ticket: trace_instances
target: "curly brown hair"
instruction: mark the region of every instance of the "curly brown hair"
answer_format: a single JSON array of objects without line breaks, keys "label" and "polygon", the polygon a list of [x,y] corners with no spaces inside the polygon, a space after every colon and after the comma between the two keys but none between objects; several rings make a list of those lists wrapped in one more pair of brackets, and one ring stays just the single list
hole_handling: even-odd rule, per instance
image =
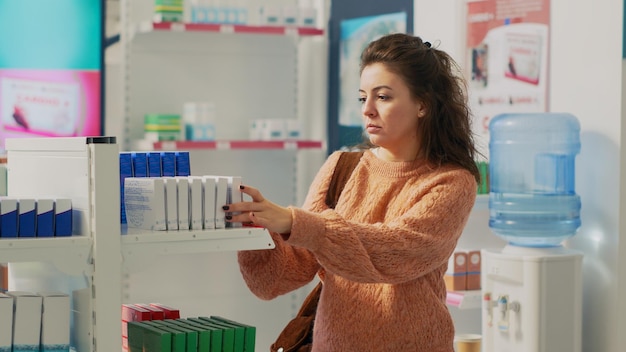
[{"label": "curly brown hair", "polygon": [[[380,62],[390,71],[403,79],[415,99],[421,101],[425,105],[427,113],[420,121],[417,132],[421,138],[423,150],[430,161],[436,164],[453,163],[465,168],[473,174],[477,182],[480,182],[480,174],[474,158],[479,154],[474,143],[474,137],[471,126],[472,119],[467,97],[467,86],[461,70],[449,54],[432,46],[419,37],[406,34],[398,33],[384,36],[371,42],[361,54],[360,74],[366,66]],[[365,145],[372,146],[366,140]]]}]

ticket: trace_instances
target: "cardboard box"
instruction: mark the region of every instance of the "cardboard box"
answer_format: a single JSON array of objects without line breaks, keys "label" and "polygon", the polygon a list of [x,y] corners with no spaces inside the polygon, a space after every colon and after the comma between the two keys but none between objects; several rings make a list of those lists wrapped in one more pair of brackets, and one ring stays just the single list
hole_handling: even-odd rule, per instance
[{"label": "cardboard box", "polygon": [[[242,184],[242,177],[238,176],[227,176],[228,181],[227,202],[226,204],[238,203],[243,201],[243,194],[241,191],[240,187]],[[227,223],[227,227],[231,228],[235,228],[242,227],[242,222],[234,222],[232,223]],[[235,213],[231,212],[225,215],[236,215],[240,212]]]},{"label": "cardboard box", "polygon": [[0,351],[11,351],[12,345],[13,314],[13,308],[14,302],[12,297],[3,293],[0,293]]},{"label": "cardboard box", "polygon": [[177,200],[178,218],[178,224],[179,230],[190,230],[191,221],[189,209],[190,207],[189,192],[189,180],[185,177],[176,177],[178,201]]},{"label": "cardboard box", "polygon": [[164,180],[161,178],[140,178],[134,177],[125,179],[125,206],[126,210],[128,227],[162,231],[167,230],[165,199],[165,191]]},{"label": "cardboard box", "polygon": [[180,317],[180,313],[179,309],[169,307],[160,303],[150,303],[149,305],[153,307],[157,308],[164,312],[164,319],[179,319]]},{"label": "cardboard box", "polygon": [[202,352],[221,351],[221,344],[216,348],[212,350],[211,339],[211,335],[210,331],[196,325],[191,324],[183,319],[174,319],[172,320],[164,320],[167,322],[195,331],[197,334],[197,342],[198,352]]},{"label": "cardboard box", "polygon": [[[233,352],[244,352],[245,341],[245,329],[242,325],[228,323],[220,320],[207,317],[198,317],[198,319],[202,320],[216,327],[222,328],[223,330],[228,331],[233,330],[233,343],[232,348]],[[226,346],[230,345],[224,345],[224,350],[227,350]]]},{"label": "cardboard box", "polygon": [[[168,332],[171,336],[171,352],[186,352],[186,334],[183,332],[165,325],[164,325],[159,321],[145,321],[144,324],[149,325],[157,329]],[[151,349],[147,349],[145,344],[146,342],[146,338],[144,334],[144,351],[154,351]],[[157,351],[162,351],[160,350],[154,350]]]},{"label": "cardboard box", "polygon": [[120,187],[121,223],[126,225],[126,215],[124,205],[124,180],[128,177],[133,177],[133,171],[132,164],[133,162],[131,153],[125,152],[119,154],[120,162]]},{"label": "cardboard box", "polygon": [[203,329],[210,332],[211,347],[211,351],[226,351],[233,348],[234,344],[234,330],[227,332],[224,329],[210,325],[208,323],[197,318],[187,318],[182,320],[189,324]]},{"label": "cardboard box", "polygon": [[128,337],[128,322],[141,321],[146,321],[151,319],[151,311],[131,304],[122,304],[122,337]]},{"label": "cardboard box", "polygon": [[149,311],[150,313],[150,317],[152,317],[148,320],[161,320],[165,319],[165,314],[163,310],[159,308],[154,306],[150,306],[149,304],[141,303],[135,303],[134,306],[142,308]]},{"label": "cardboard box", "polygon": [[162,177],[164,183],[165,191],[166,217],[167,231],[179,231],[178,205],[178,184],[175,178],[171,177]]},{"label": "cardboard box", "polygon": [[128,343],[130,351],[157,351],[168,352],[172,351],[172,335],[171,333],[157,327],[152,326],[149,321],[143,321],[139,322],[128,322]]},{"label": "cardboard box", "polygon": [[225,217],[227,214],[223,211],[221,209],[223,205],[229,204],[228,199],[228,178],[224,176],[206,175],[205,178],[211,178],[215,179],[216,183],[215,204],[216,208],[215,229],[223,229],[227,227]]},{"label": "cardboard box", "polygon": [[32,346],[39,346],[40,342],[40,338],[42,317],[42,297],[32,292],[20,291],[8,291],[7,294],[13,297],[14,308],[13,329],[13,352],[24,351],[32,351]]},{"label": "cardboard box", "polygon": [[216,201],[216,196],[217,182],[214,177],[202,177],[203,187],[204,200],[203,204],[204,218],[204,229],[216,229],[216,216],[218,211],[221,212],[221,210],[217,210]]},{"label": "cardboard box", "polygon": [[481,290],[481,254],[480,250],[471,250],[467,252],[468,256],[467,277],[467,290]]},{"label": "cardboard box", "polygon": [[18,203],[16,199],[13,199],[4,197],[0,199],[0,237],[5,238],[16,238],[18,235]]},{"label": "cardboard box", "polygon": [[55,215],[54,210],[54,199],[48,199],[40,198],[36,200],[36,237],[54,237],[54,219]]},{"label": "cardboard box", "polygon": [[[172,332],[174,339],[182,339],[184,342],[184,347],[183,351],[188,352],[198,352],[198,333],[194,330],[172,323],[166,320],[160,320],[158,321],[153,321],[160,327],[162,327],[168,331]],[[174,342],[178,344],[178,341]]]},{"label": "cardboard box", "polygon": [[55,230],[55,236],[60,237],[71,236],[73,233],[73,211],[72,200],[68,198],[56,198],[54,207],[55,209],[55,218],[54,222]]},{"label": "cardboard box", "polygon": [[133,173],[133,177],[148,177],[148,168],[147,153],[143,152],[132,152],[131,155],[132,159]]},{"label": "cardboard box", "polygon": [[245,332],[244,341],[244,352],[255,352],[256,336],[256,327],[238,322],[236,321],[219,316],[212,315],[210,318],[226,323],[237,326],[243,327]]},{"label": "cardboard box", "polygon": [[36,236],[36,206],[35,199],[17,199],[18,203],[18,237],[26,237],[30,238]]},{"label": "cardboard box", "polygon": [[191,174],[190,161],[190,155],[188,151],[177,151],[179,152],[175,152],[176,158],[176,175],[179,176],[190,176]]},{"label": "cardboard box", "polygon": [[444,275],[444,279],[447,290],[451,291],[455,291],[466,290],[467,268],[467,253],[463,251],[456,250],[452,255],[449,260],[447,271]]},{"label": "cardboard box", "polygon": [[191,229],[194,230],[202,230],[204,221],[203,216],[203,196],[202,178],[200,177],[191,176],[188,178],[190,191],[189,195],[190,201],[190,207]]},{"label": "cardboard box", "polygon": [[171,177],[177,176],[176,169],[176,152],[161,152],[161,164],[162,176]]},{"label": "cardboard box", "polygon": [[70,318],[71,312],[69,295],[62,292],[41,292],[37,293],[42,297],[41,337],[41,352],[53,351],[56,352],[65,351],[70,352]]},{"label": "cardboard box", "polygon": [[147,163],[148,177],[160,177],[164,174],[162,174],[161,163],[161,156],[160,152],[150,152],[146,153]]}]

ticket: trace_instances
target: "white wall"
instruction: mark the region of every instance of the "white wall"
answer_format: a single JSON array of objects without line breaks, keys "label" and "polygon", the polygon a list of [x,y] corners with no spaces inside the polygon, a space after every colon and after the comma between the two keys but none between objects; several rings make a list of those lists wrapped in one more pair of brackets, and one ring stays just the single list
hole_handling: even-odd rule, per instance
[{"label": "white wall", "polygon": [[[624,301],[626,294],[626,264],[619,260],[620,255],[626,259],[626,224],[619,218],[626,204],[626,192],[620,179],[620,162],[626,159],[626,152],[621,142],[624,128],[621,123],[623,94],[622,67],[623,0],[593,1],[551,0],[550,78],[549,101],[550,111],[572,113],[580,119],[582,150],[576,162],[576,189],[582,200],[581,216],[583,224],[578,234],[566,244],[585,253],[583,268],[583,351],[600,351],[615,352],[622,351],[626,340],[626,305]],[[441,39],[440,48],[448,51],[459,61],[463,63],[464,23],[465,0],[415,0],[415,32],[432,42]]]}]

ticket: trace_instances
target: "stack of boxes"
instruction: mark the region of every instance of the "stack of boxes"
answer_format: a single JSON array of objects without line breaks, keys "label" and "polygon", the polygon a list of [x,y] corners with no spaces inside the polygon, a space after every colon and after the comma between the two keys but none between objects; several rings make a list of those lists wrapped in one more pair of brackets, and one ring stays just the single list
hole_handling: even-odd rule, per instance
[{"label": "stack of boxes", "polygon": [[125,191],[124,186],[126,178],[134,177],[139,178],[144,177],[185,177],[191,175],[189,151],[177,151],[175,152],[124,152],[120,153],[120,195],[121,223],[126,225],[125,196]]},{"label": "stack of boxes", "polygon": [[152,303],[150,304],[126,304],[122,306],[123,328],[123,351],[129,351],[174,352],[178,351],[185,352],[191,351],[206,352],[255,352],[256,327],[218,316],[187,318],[181,319],[178,310]]},{"label": "stack of boxes", "polygon": [[232,223],[226,222],[225,216],[234,214],[221,211],[221,206],[242,201],[243,197],[240,188],[242,181],[241,176],[226,176],[206,175],[204,176],[158,177],[126,177],[124,184],[124,205],[128,227],[157,231],[202,230],[220,229],[241,226],[241,223]]},{"label": "stack of boxes", "polygon": [[444,280],[448,291],[481,290],[481,254],[480,250],[469,250],[457,249],[450,258],[447,270],[444,276]]},{"label": "stack of boxes", "polygon": [[185,139],[191,141],[208,141],[215,140],[216,136],[216,130],[215,126],[216,118],[216,105],[212,102],[186,102],[183,107],[183,121],[185,133]]},{"label": "stack of boxes", "polygon": [[36,293],[21,291],[9,291],[5,294],[0,293],[0,351],[45,351],[70,352],[70,317],[71,313],[69,295],[61,292],[44,292]]},{"label": "stack of boxes", "polygon": [[182,138],[181,123],[181,116],[177,114],[158,114],[146,114],[144,117],[144,139],[153,142],[164,141],[181,140]]},{"label": "stack of boxes", "polygon": [[0,198],[0,238],[66,237],[72,235],[72,201],[68,198],[30,198],[10,197],[4,196]]},{"label": "stack of boxes", "polygon": [[154,5],[154,22],[183,22],[184,0],[155,0]]}]

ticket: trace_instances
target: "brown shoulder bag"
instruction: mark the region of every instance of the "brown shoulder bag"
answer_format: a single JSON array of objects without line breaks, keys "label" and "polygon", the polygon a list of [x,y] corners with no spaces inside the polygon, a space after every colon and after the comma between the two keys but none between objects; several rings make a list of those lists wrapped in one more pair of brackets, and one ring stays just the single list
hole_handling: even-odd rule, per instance
[{"label": "brown shoulder bag", "polygon": [[[312,344],[313,327],[317,306],[322,288],[322,284],[320,281],[305,299],[296,316],[286,325],[270,348],[270,352],[307,352],[311,350]],[[334,209],[345,184],[351,175],[353,170],[359,162],[363,152],[343,152],[340,156],[334,171],[332,177],[326,197],[326,203],[329,207]]]}]

